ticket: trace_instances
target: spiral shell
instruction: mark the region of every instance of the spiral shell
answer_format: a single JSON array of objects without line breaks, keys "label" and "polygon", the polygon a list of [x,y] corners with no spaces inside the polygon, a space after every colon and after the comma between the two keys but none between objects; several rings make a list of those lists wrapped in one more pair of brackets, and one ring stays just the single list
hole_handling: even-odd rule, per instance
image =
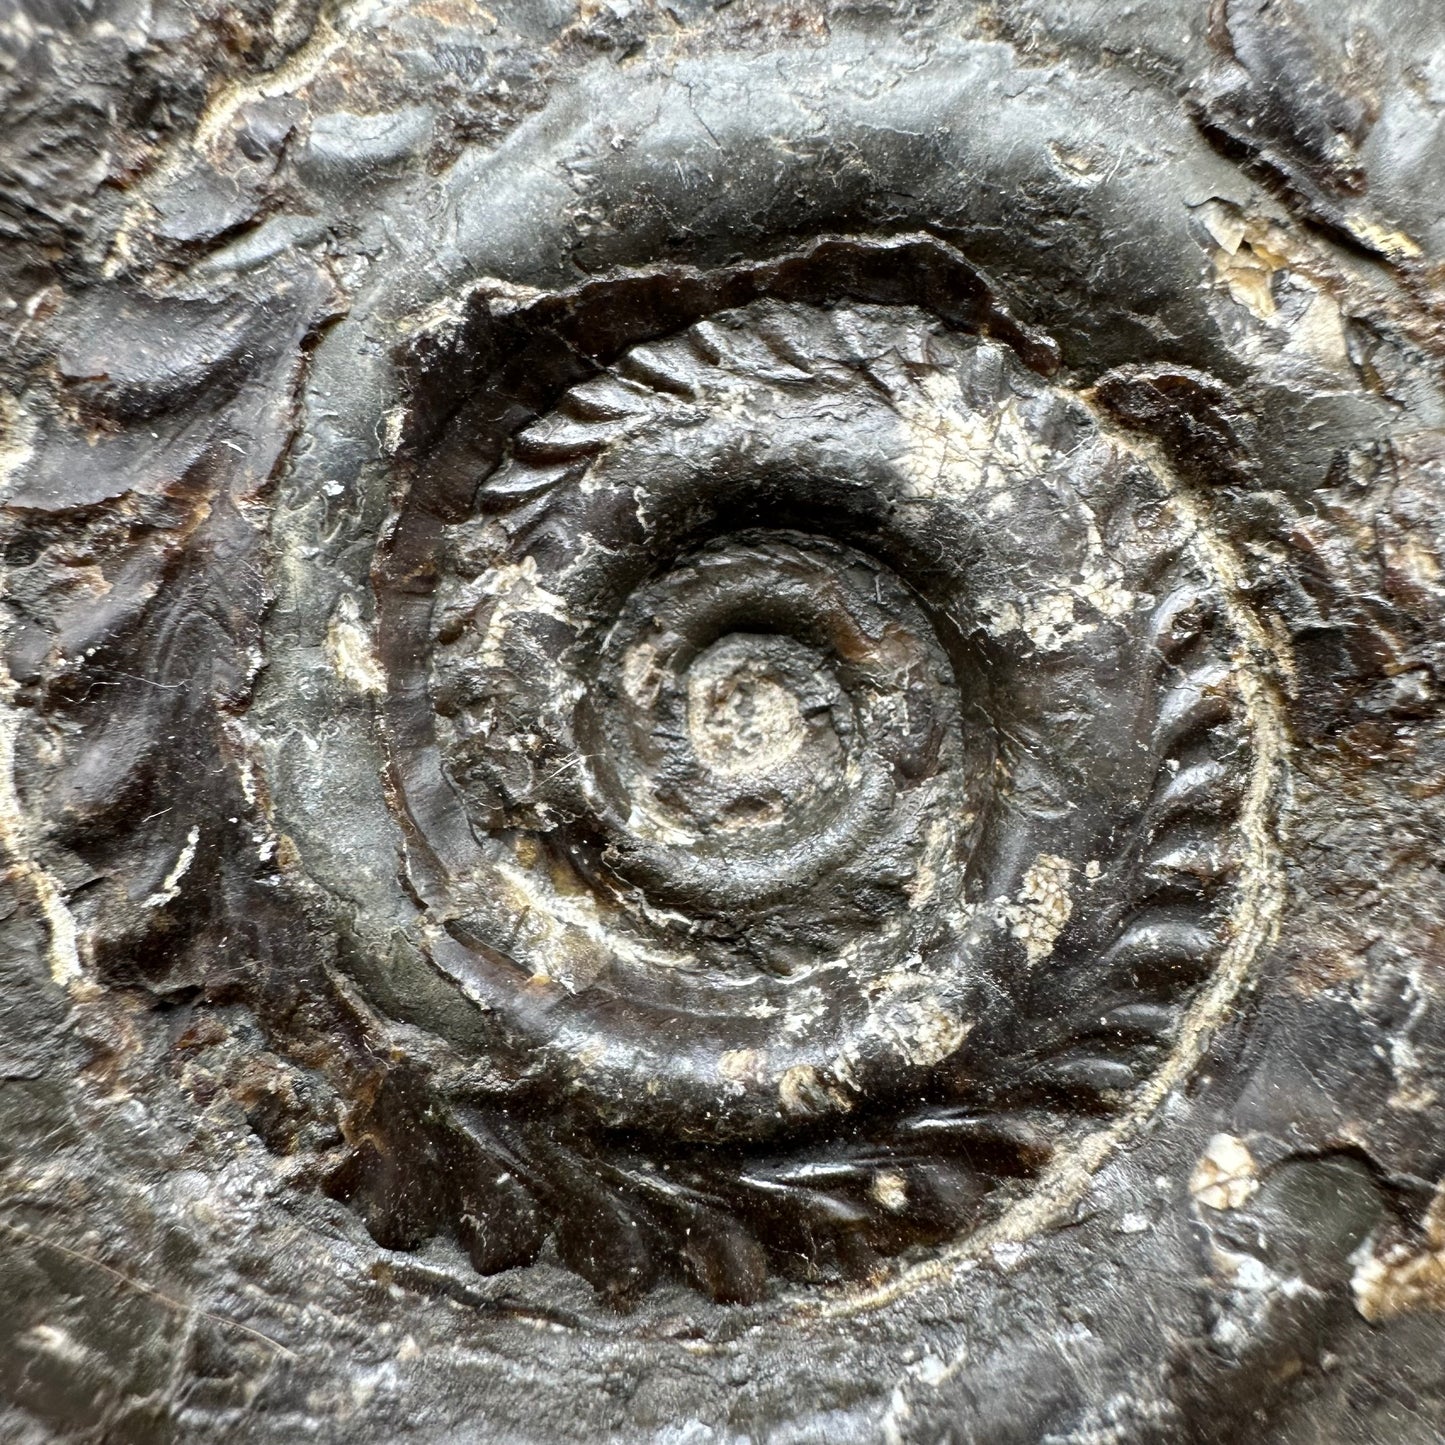
[{"label": "spiral shell", "polygon": [[[826,1239],[837,1266],[950,1233],[1002,1206],[1098,1113],[1118,1111],[1165,1060],[1184,1005],[1219,962],[1241,893],[1240,809],[1254,763],[1241,662],[1248,651],[1192,512],[1159,460],[1112,430],[1096,403],[1047,379],[1047,354],[1016,329],[951,324],[917,305],[765,295],[626,348],[517,431],[450,518],[394,526],[387,702],[394,800],[432,964],[458,991],[432,1023],[462,1048],[483,1050],[494,1093],[547,1099],[547,1134],[492,1120],[535,1193],[556,1195],[555,1170],[592,1173],[618,1210],[670,1238],[679,1218],[729,1219],[761,1260],[770,1231]],[[723,1269],[722,1298],[756,1291]]]}]

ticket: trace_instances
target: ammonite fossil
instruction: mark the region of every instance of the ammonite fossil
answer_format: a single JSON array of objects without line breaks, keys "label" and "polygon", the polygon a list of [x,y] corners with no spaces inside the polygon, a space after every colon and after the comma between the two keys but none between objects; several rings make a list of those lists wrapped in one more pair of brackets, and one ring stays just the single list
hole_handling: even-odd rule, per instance
[{"label": "ammonite fossil", "polygon": [[[770,1441],[1296,1441],[1353,1410],[1381,1440],[1439,1417],[1441,1208],[1438,844],[1442,457],[1438,21],[1299,3],[1168,4],[1114,18],[1058,3],[491,6],[392,1],[312,10],[256,4],[97,29],[73,76],[57,20],[24,32],[49,58],[0,157],[18,247],[0,406],[6,605],[0,836],[10,861],[0,1075],[12,1322],[0,1323],[3,1423],[89,1438]],[[45,108],[63,73],[77,98],[70,121]],[[84,113],[95,144],[50,144]]]},{"label": "ammonite fossil", "polygon": [[[1121,433],[1101,401],[1057,386],[1051,349],[999,315],[984,333],[907,304],[862,301],[885,284],[899,297],[945,268],[971,280],[962,258],[923,238],[903,243],[834,242],[730,283],[765,294],[631,346],[506,439],[499,464],[478,474],[436,440],[402,449],[410,486],[377,560],[378,704],[416,953],[447,988],[410,1015],[455,1049],[456,1123],[476,1152],[457,1220],[480,1269],[507,1268],[534,1256],[549,1223],[564,1257],[613,1297],[626,1298],[671,1268],[725,1300],[763,1295],[769,1266],[809,1278],[872,1276],[882,1254],[950,1238],[1031,1193],[1162,1085],[1195,1021],[1237,985],[1271,905],[1267,834],[1277,735],[1258,631],[1233,605],[1216,544],[1162,461]],[[505,310],[513,333],[548,324],[551,300]],[[341,1189],[367,1197],[368,1165],[350,1166]],[[361,968],[368,979],[392,967],[393,948]],[[484,327],[496,304],[483,293],[471,303]]]}]

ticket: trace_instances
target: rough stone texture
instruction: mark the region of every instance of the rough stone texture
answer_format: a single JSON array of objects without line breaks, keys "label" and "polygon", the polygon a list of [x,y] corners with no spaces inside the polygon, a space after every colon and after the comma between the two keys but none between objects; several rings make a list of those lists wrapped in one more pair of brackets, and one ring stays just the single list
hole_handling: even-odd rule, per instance
[{"label": "rough stone texture", "polygon": [[1445,1436],[1445,918],[1439,902],[1445,733],[1445,19],[1426,0],[862,3],[55,3],[0,13],[0,483],[5,547],[0,1042],[0,1433],[6,1440],[1022,1442],[1432,1442]]}]

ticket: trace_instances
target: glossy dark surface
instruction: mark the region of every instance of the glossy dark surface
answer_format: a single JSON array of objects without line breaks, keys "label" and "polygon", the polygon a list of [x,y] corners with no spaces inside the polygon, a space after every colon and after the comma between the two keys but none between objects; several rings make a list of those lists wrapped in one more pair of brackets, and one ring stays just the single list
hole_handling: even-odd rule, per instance
[{"label": "glossy dark surface", "polygon": [[427,4],[106,10],[7,18],[0,194],[7,635],[3,1052],[3,1426],[14,1439],[1432,1441],[1445,1426],[1445,1227],[1439,837],[1445,41],[1430,6],[1170,3],[1106,16],[1089,5],[476,7]]}]

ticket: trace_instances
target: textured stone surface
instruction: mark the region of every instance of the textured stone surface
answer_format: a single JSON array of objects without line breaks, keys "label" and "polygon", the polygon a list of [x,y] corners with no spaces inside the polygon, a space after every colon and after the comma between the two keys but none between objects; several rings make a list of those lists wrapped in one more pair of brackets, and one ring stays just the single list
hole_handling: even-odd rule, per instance
[{"label": "textured stone surface", "polygon": [[1241,0],[1110,9],[1058,0],[901,6],[390,3],[174,6],[29,4],[0,18],[0,325],[5,598],[0,1037],[0,1433],[15,1440],[1433,1442],[1445,1432],[1445,918],[1440,899],[1445,457],[1445,28],[1431,5]]}]

